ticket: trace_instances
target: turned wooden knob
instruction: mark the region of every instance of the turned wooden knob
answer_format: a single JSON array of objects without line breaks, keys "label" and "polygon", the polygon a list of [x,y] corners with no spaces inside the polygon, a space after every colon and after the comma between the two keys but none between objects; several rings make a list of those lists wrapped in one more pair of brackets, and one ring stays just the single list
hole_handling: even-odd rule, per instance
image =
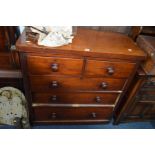
[{"label": "turned wooden knob", "polygon": [[51,66],[53,72],[57,72],[58,70],[58,64],[57,63],[53,63]]},{"label": "turned wooden knob", "polygon": [[107,70],[108,74],[110,75],[114,74],[114,68],[112,67],[108,67]]},{"label": "turned wooden knob", "polygon": [[53,95],[50,100],[53,102],[56,102],[57,100],[57,96],[55,95]]},{"label": "turned wooden knob", "polygon": [[101,97],[100,96],[96,96],[95,100],[96,100],[97,103],[100,103],[101,101]]},{"label": "turned wooden knob", "polygon": [[56,113],[54,111],[51,116],[52,119],[56,119]]},{"label": "turned wooden knob", "polygon": [[52,81],[51,87],[53,88],[57,88],[59,85],[57,81]]},{"label": "turned wooden knob", "polygon": [[95,112],[92,112],[91,115],[94,119],[95,118],[97,117]]},{"label": "turned wooden knob", "polygon": [[102,88],[105,89],[109,86],[108,85],[106,82],[102,82],[101,85]]}]

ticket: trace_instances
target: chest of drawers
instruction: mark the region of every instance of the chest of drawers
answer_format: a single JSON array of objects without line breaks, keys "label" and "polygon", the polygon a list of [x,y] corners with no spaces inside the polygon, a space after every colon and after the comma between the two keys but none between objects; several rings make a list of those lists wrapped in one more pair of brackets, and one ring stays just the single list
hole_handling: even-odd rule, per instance
[{"label": "chest of drawers", "polygon": [[126,91],[141,61],[145,59],[145,55],[134,43],[131,39],[124,35],[118,33],[106,32],[101,32],[79,28],[72,44],[56,48],[54,48],[39,46],[33,43],[27,43],[25,39],[25,33],[23,32],[16,45],[19,51],[20,59],[24,81],[24,85],[26,97],[29,103],[30,118],[32,123],[98,123],[109,122],[113,114],[114,109],[119,103],[119,102]]}]

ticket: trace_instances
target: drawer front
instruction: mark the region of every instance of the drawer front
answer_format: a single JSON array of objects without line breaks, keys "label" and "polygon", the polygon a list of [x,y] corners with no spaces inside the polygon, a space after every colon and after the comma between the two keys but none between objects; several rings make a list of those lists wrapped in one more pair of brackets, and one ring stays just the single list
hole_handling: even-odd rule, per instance
[{"label": "drawer front", "polygon": [[135,64],[134,63],[118,62],[103,61],[89,60],[88,60],[86,65],[86,69],[85,74],[87,76],[104,76],[113,77],[124,78],[128,78],[132,73],[135,67]]},{"label": "drawer front", "polygon": [[35,107],[34,110],[34,117],[35,121],[42,121],[59,120],[82,120],[103,119],[110,119],[110,118],[112,114],[113,108],[111,107],[103,107],[105,108],[100,107],[96,108],[80,107],[76,108],[70,107],[58,107],[60,108],[54,107]]},{"label": "drawer front", "polygon": [[84,91],[104,91],[113,90],[115,91],[122,90],[126,80],[125,79],[121,79],[103,78],[82,78],[84,79],[76,78],[65,78],[53,76],[39,76],[41,77],[35,76],[31,76],[30,79],[30,83],[32,91],[40,91],[38,92],[45,91],[72,91],[70,90],[77,91],[77,90]]},{"label": "drawer front", "polygon": [[30,74],[37,75],[45,75],[49,74],[56,75],[80,75],[82,71],[83,61],[83,59],[77,59],[67,58],[49,57],[30,56],[29,56],[27,58],[28,70]]},{"label": "drawer front", "polygon": [[31,96],[33,96],[33,102],[38,103],[47,103],[60,104],[58,103],[65,104],[109,104],[113,105],[118,97],[119,97],[119,94],[115,93],[35,93]]}]

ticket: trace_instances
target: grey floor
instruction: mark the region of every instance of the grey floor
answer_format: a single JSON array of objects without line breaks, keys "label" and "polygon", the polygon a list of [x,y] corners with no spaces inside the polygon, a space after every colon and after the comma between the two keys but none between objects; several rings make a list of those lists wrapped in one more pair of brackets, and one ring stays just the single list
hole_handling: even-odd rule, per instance
[{"label": "grey floor", "polygon": [[[32,126],[32,129],[155,129],[155,122],[136,122],[132,123],[123,123],[118,125],[114,125],[111,123],[106,124],[90,125],[38,125]],[[12,126],[2,125],[1,124],[0,129],[14,129],[14,127]]]}]

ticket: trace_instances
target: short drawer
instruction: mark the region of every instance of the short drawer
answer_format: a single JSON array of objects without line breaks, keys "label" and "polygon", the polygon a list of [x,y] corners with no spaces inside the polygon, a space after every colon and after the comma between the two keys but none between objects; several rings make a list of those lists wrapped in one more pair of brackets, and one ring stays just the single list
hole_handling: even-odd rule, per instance
[{"label": "short drawer", "polygon": [[46,75],[50,74],[55,75],[80,75],[82,71],[83,61],[82,59],[65,58],[55,57],[49,57],[31,56],[27,56],[27,58],[28,70],[29,74],[38,75]]},{"label": "short drawer", "polygon": [[126,81],[125,79],[106,78],[81,78],[83,79],[77,78],[69,78],[54,76],[30,76],[30,83],[32,91],[38,91],[36,92],[47,91],[79,91],[109,91],[113,90],[115,91],[122,90],[124,85]]},{"label": "short drawer", "polygon": [[64,104],[111,104],[111,105],[115,104],[116,100],[119,96],[119,94],[117,93],[33,93],[33,102],[36,103],[40,103],[61,104],[59,103]]},{"label": "short drawer", "polygon": [[105,61],[89,60],[88,59],[86,66],[85,75],[88,76],[99,76],[103,77],[104,76],[113,77],[124,78],[128,78],[132,73],[135,67],[135,64],[133,63],[121,62]]},{"label": "short drawer", "polygon": [[34,121],[43,121],[66,120],[89,120],[106,119],[110,119],[111,115],[112,115],[113,109],[112,107],[100,107],[96,108],[80,107],[72,108],[74,107],[58,107],[60,108],[54,107],[35,107],[34,110]]}]

